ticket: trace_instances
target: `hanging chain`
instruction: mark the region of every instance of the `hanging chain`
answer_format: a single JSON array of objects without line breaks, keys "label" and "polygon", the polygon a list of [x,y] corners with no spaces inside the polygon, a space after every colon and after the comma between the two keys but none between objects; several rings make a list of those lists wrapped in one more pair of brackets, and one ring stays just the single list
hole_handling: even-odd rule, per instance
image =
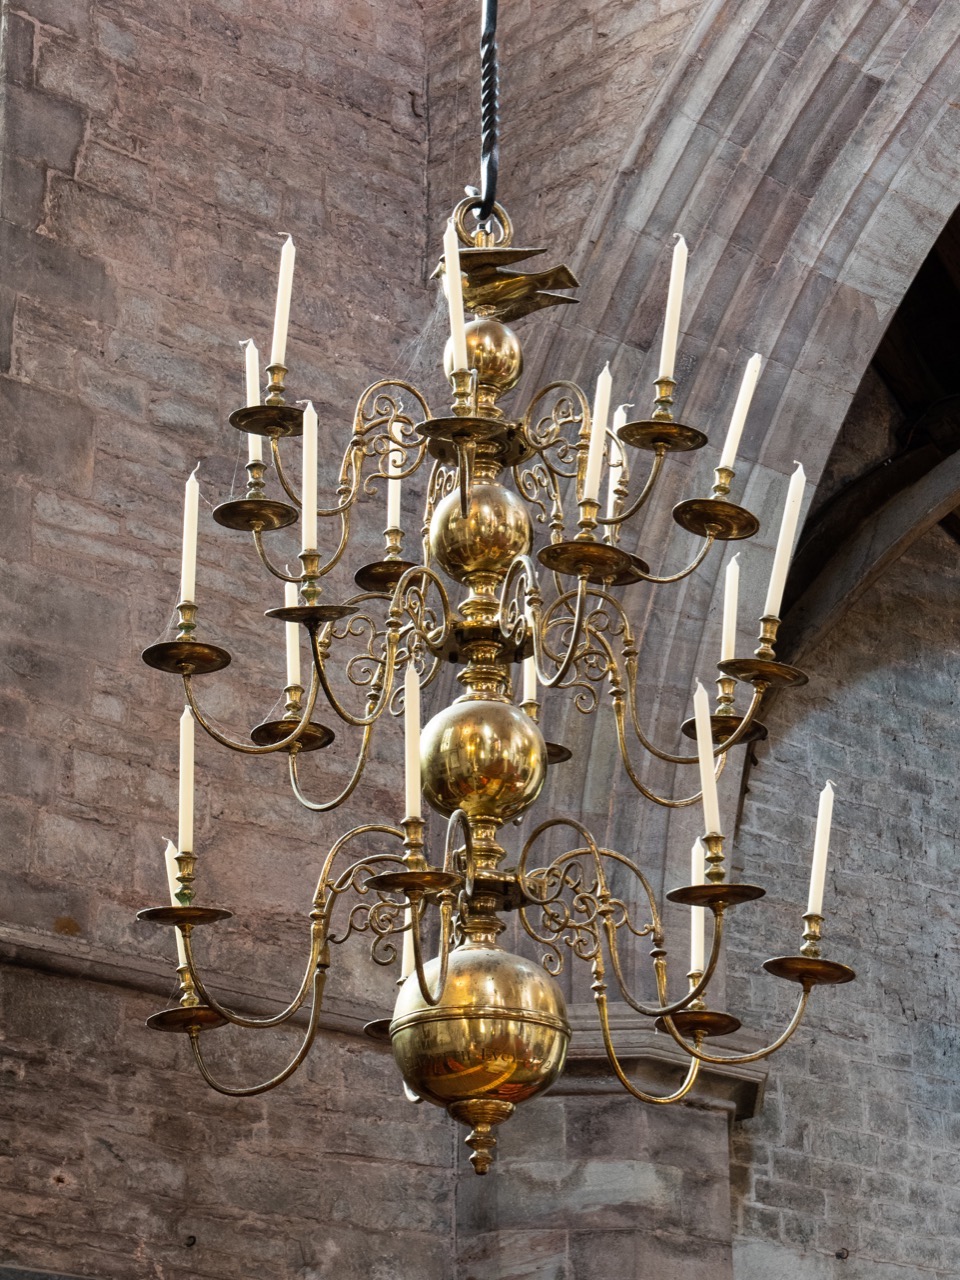
[{"label": "hanging chain", "polygon": [[499,76],[496,37],[498,0],[483,0],[481,43],[481,177],[480,204],[476,214],[481,227],[489,221],[495,205],[499,160]]}]

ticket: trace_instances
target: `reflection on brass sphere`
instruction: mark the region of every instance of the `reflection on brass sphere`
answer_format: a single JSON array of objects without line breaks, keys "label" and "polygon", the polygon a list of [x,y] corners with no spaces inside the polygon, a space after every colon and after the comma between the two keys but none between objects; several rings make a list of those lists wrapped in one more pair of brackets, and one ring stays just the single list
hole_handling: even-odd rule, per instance
[{"label": "reflection on brass sphere", "polygon": [[[522,356],[520,344],[512,330],[501,322],[490,318],[478,318],[465,325],[468,366],[477,370],[477,378],[480,385],[495,389],[497,395],[502,394],[516,385],[522,373]],[[448,379],[453,369],[452,339],[448,339],[444,352],[444,369]]]},{"label": "reflection on brass sphere", "polygon": [[[465,944],[450,953],[447,980],[439,1004],[433,1008],[424,1002],[415,973],[408,978],[399,992],[390,1029],[394,1057],[406,1082],[414,1092],[438,1105],[449,1107],[473,1098],[517,1104],[549,1087],[562,1071],[570,1034],[563,997],[557,983],[538,964],[494,947]],[[424,966],[428,983],[434,988],[438,978],[439,959],[433,959]]]},{"label": "reflection on brass sphere", "polygon": [[532,529],[526,506],[514,492],[497,483],[475,483],[472,488],[466,517],[461,512],[459,492],[448,494],[438,505],[431,518],[430,543],[432,554],[444,570],[457,582],[466,583],[471,573],[482,571],[504,577],[515,556],[529,552],[532,541]]},{"label": "reflection on brass sphere", "polygon": [[538,797],[546,774],[546,745],[537,724],[518,707],[508,702],[473,700],[456,702],[435,715],[421,731],[421,763],[424,794],[433,808],[447,816],[460,807],[469,817],[483,817],[506,821],[524,811]]}]

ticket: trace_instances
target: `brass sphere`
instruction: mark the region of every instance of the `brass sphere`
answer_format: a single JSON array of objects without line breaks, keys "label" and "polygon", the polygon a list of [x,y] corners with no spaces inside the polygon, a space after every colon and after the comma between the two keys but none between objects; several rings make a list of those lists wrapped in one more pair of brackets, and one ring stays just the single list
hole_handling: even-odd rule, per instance
[{"label": "brass sphere", "polygon": [[[478,384],[494,390],[496,395],[503,394],[517,384],[521,375],[523,364],[520,344],[514,332],[500,321],[485,316],[465,324],[468,367],[476,369]],[[444,351],[444,368],[448,379],[453,369],[452,339],[448,339]]]},{"label": "brass sphere", "polygon": [[473,572],[493,573],[502,578],[517,555],[529,552],[532,542],[532,527],[526,506],[514,492],[495,482],[473,484],[465,517],[461,511],[459,491],[451,492],[439,503],[432,516],[430,526],[430,545],[432,554],[441,567],[457,582],[466,583]]},{"label": "brass sphere", "polygon": [[[399,992],[389,1030],[394,1056],[405,1081],[415,1093],[445,1108],[474,1099],[517,1104],[548,1088],[562,1071],[570,1035],[562,993],[556,981],[539,965],[495,947],[468,943],[450,952],[447,979],[438,1005],[431,1007],[423,999],[415,972],[407,979]],[[432,990],[438,980],[439,958],[425,964],[425,975]]]},{"label": "brass sphere", "polygon": [[546,775],[546,746],[538,725],[515,704],[492,700],[458,701],[440,711],[424,727],[421,734],[421,763],[424,794],[433,808],[446,816],[460,808],[470,817],[492,818],[502,823],[520,814],[538,797]]}]

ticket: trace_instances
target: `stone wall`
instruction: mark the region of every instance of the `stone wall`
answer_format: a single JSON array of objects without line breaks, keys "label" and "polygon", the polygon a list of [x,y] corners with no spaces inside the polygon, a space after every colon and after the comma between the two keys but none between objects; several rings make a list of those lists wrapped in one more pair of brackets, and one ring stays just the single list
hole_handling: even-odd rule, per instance
[{"label": "stone wall", "polygon": [[818,792],[828,777],[836,782],[835,833],[827,882],[824,954],[856,966],[856,984],[815,993],[805,1031],[773,1060],[763,1114],[739,1128],[734,1140],[737,1277],[752,1280],[779,1273],[801,1280],[872,1277],[909,1280],[960,1275],[957,1050],[960,1028],[955,880],[957,820],[956,687],[960,601],[956,544],[938,527],[923,537],[858,603],[827,639],[803,659],[812,683],[780,700],[769,720],[771,739],[749,781],[739,842],[745,878],[778,887],[775,898],[734,916],[736,952],[728,985],[732,1007],[749,1009],[751,1024],[773,1030],[784,1022],[791,998],[758,965],[799,938]]},{"label": "stone wall", "polygon": [[[293,395],[316,398],[326,438],[345,438],[356,393],[417,340],[433,306],[422,287],[425,139],[422,15],[417,5],[220,4],[126,0],[13,0],[3,5],[5,74],[0,329],[9,486],[3,508],[4,682],[0,764],[4,838],[3,949],[3,1140],[0,1263],[87,1277],[340,1275],[345,1257],[358,1274],[448,1276],[452,1219],[451,1126],[398,1102],[396,1073],[354,1025],[389,1006],[390,975],[361,976],[360,946],[331,982],[331,1005],[354,1030],[328,1039],[299,1080],[267,1098],[233,1101],[207,1091],[192,1069],[185,1039],[147,1033],[142,1021],[174,994],[172,938],[133,921],[137,909],[166,899],[161,849],[175,822],[178,682],[142,666],[137,652],[165,632],[176,597],[182,482],[199,457],[204,498],[198,583],[203,633],[234,650],[234,666],[200,691],[216,717],[237,732],[267,716],[283,685],[281,633],[260,611],[282,599],[240,537],[217,532],[208,510],[245,479],[228,413],[242,402],[240,339],[269,350],[280,231],[290,231],[299,246],[287,378]],[[298,812],[276,760],[247,762],[198,744],[198,894],[238,913],[203,946],[205,962],[230,995],[247,986],[268,1010],[300,980],[318,849],[339,828]],[[224,1036],[210,1051],[216,1072],[233,1084],[269,1077],[287,1060],[303,1029],[288,1034]],[[321,767],[305,762],[305,784],[313,796],[349,777],[356,743],[343,734]],[[365,801],[377,817],[395,818],[398,774],[386,751]],[[280,560],[297,549],[282,534],[274,544]]]}]

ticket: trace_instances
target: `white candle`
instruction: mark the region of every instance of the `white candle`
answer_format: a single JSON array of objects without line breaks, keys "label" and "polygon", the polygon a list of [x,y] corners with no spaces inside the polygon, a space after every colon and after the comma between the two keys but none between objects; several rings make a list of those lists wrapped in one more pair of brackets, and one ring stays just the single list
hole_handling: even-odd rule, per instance
[{"label": "white candle", "polygon": [[[703,974],[704,969],[705,951],[705,907],[692,906],[691,911],[691,931],[690,970]],[[693,844],[691,850],[691,885],[702,885],[705,881],[705,857],[703,842],[698,838]]]},{"label": "white candle", "polygon": [[176,906],[181,905],[176,896],[182,887],[178,881],[179,869],[176,859],[177,849],[173,842],[167,838],[164,855],[171,905]]},{"label": "white candle", "polygon": [[[246,406],[248,407],[261,405],[261,396],[259,376],[259,355],[257,346],[251,338],[240,343],[244,349]],[[262,462],[262,437],[255,433],[248,433],[248,462]]]},{"label": "white candle", "polygon": [[295,258],[295,247],[289,233],[281,251],[281,255],[271,356],[271,365],[285,365],[285,360]]},{"label": "white candle", "polygon": [[798,463],[789,484],[764,607],[764,615],[778,617],[797,528],[805,485],[805,475],[802,465]]},{"label": "white candle", "polygon": [[725,575],[721,648],[720,662],[735,658],[738,605],[739,573],[738,553],[732,558],[727,567]]},{"label": "white candle", "polygon": [[726,438],[719,463],[719,467],[733,470],[740,440],[761,368],[762,356],[755,352],[746,365]]},{"label": "white candle", "polygon": [[[172,906],[181,906],[175,895],[181,888],[177,878],[179,870],[176,860],[177,850],[173,842],[167,839],[165,853],[165,861],[171,902]],[[179,967],[187,967],[186,954],[182,935],[179,928],[174,929],[176,941]]]},{"label": "white candle", "polygon": [[622,474],[622,469],[624,462],[624,455],[617,436],[619,429],[623,427],[627,420],[627,410],[633,406],[629,404],[621,404],[614,413],[612,428],[614,438],[610,440],[608,455],[608,476],[606,514],[607,519],[613,518],[616,512],[616,490]]},{"label": "white candle", "polygon": [[307,402],[303,413],[301,510],[302,532],[302,551],[316,551],[318,543],[317,529],[318,525],[317,475],[318,425],[317,415],[312,402]]},{"label": "white candle", "polygon": [[597,379],[590,431],[588,453],[582,500],[596,502],[599,494],[601,468],[605,451],[607,422],[609,411],[612,381],[608,362]]},{"label": "white candle", "polygon": [[459,255],[459,239],[452,217],[448,222],[443,238],[445,289],[448,302],[454,371],[467,370],[468,362],[464,318],[461,273]]},{"label": "white candle", "polygon": [[413,935],[412,910],[408,903],[404,908],[404,920],[405,930],[403,934],[401,969],[401,978],[405,979],[415,970],[415,957]]},{"label": "white candle", "polygon": [[698,679],[694,699],[694,705],[698,755],[700,771],[705,829],[706,834],[721,834],[719,810],[713,751],[713,746],[708,695]]},{"label": "white candle", "polygon": [[522,669],[522,703],[537,702],[537,669],[535,656],[531,655],[523,660]]},{"label": "white candle", "polygon": [[179,742],[179,826],[178,837],[179,853],[193,852],[194,832],[194,720],[190,707],[186,705],[180,719]]},{"label": "white candle", "polygon": [[[286,659],[286,668],[287,686],[301,685],[300,650],[300,627],[297,622],[287,621],[285,625]],[[298,586],[294,583],[285,583],[285,604],[288,608],[297,606],[298,601]]]},{"label": "white candle", "polygon": [[821,915],[834,799],[833,784],[828,781],[820,794],[807,910],[807,914]]},{"label": "white candle", "polygon": [[659,378],[673,378],[679,330],[680,314],[688,253],[686,243],[682,236],[677,236],[673,251],[661,352]]},{"label": "white candle", "polygon": [[180,601],[194,602],[195,598],[198,527],[199,487],[196,474],[199,469],[199,463],[186,481],[185,490],[180,594]]},{"label": "white candle", "polygon": [[404,677],[405,798],[407,818],[418,818],[422,817],[421,798],[420,727],[420,694],[419,677],[412,660],[408,659]]},{"label": "white candle", "polygon": [[404,465],[404,451],[395,445],[391,445],[388,451],[387,466],[388,471],[387,490],[387,529],[401,529],[401,488],[402,482],[399,477]]}]

